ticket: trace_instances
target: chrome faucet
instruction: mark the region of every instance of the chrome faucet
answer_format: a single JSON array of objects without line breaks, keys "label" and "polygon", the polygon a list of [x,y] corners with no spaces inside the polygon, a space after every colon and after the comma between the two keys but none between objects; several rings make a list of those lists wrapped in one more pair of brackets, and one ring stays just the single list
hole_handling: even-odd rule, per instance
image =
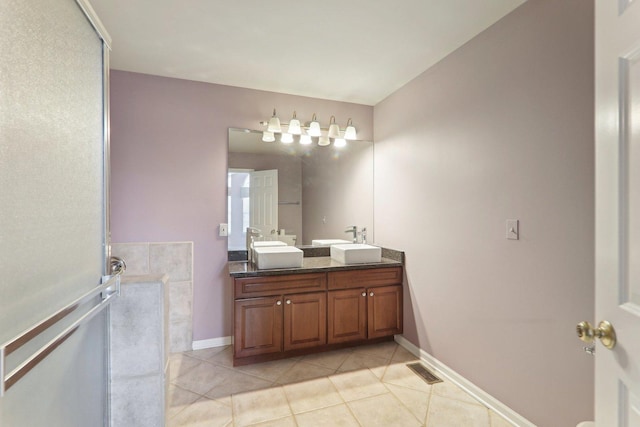
[{"label": "chrome faucet", "polygon": [[357,226],[353,225],[354,226],[349,226],[345,231],[345,233],[352,233],[353,235],[352,241],[353,243],[357,243]]},{"label": "chrome faucet", "polygon": [[253,256],[252,251],[255,238],[261,237],[261,230],[253,227],[247,227],[246,232],[246,237],[247,259],[249,264],[253,263]]}]

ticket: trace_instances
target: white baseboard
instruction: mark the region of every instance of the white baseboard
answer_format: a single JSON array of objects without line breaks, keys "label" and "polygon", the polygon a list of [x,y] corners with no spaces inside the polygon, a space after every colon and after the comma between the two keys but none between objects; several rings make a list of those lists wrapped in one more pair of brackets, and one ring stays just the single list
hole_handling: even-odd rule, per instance
[{"label": "white baseboard", "polygon": [[193,350],[198,350],[217,347],[227,346],[232,344],[232,339],[231,335],[226,337],[222,337],[203,340],[193,341],[192,346]]},{"label": "white baseboard", "polygon": [[447,380],[456,385],[483,404],[500,415],[516,427],[536,427],[535,425],[519,414],[463,377],[459,374],[429,354],[419,348],[400,335],[396,335],[395,340],[398,344],[417,357],[428,367]]}]

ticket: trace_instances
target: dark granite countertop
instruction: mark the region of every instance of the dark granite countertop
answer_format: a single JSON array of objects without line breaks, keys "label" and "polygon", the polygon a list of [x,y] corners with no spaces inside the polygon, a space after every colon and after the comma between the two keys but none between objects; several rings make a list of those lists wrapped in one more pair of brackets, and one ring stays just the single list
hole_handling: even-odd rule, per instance
[{"label": "dark granite countertop", "polygon": [[269,269],[259,270],[252,265],[249,265],[247,261],[233,261],[228,263],[229,274],[233,277],[239,278],[242,277],[253,277],[290,274],[313,273],[346,270],[355,270],[377,268],[395,267],[404,265],[401,261],[388,258],[382,258],[381,262],[375,263],[352,264],[346,265],[333,260],[328,256],[317,256],[315,257],[307,257],[303,258],[303,266],[299,268]]},{"label": "dark granite countertop", "polygon": [[404,263],[404,252],[382,247],[382,262],[374,263],[354,264],[346,265],[338,262],[331,259],[329,252],[329,247],[299,247],[304,251],[303,266],[300,268],[270,269],[258,270],[255,266],[249,265],[247,261],[232,261],[228,262],[229,274],[233,277],[254,277],[287,274],[314,273],[345,270],[354,270],[393,267],[402,266]]}]

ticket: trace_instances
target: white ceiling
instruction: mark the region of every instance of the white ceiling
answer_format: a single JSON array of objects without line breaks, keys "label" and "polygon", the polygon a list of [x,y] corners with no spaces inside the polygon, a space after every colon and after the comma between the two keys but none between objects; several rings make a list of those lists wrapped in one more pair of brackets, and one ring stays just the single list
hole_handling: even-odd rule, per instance
[{"label": "white ceiling", "polygon": [[283,0],[90,0],[112,38],[111,68],[163,76],[370,105],[374,105],[475,36],[526,0],[356,0],[289,1]]}]

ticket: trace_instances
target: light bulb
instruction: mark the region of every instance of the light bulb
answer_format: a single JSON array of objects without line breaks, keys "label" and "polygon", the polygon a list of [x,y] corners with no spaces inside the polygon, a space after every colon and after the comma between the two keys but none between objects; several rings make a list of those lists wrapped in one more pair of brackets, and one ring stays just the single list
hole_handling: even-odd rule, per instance
[{"label": "light bulb", "polygon": [[265,131],[263,132],[262,141],[267,142],[273,142],[275,141],[275,137],[273,132]]},{"label": "light bulb", "polygon": [[340,136],[340,132],[339,127],[335,122],[335,117],[331,116],[329,128],[328,133],[328,137],[331,138],[339,138]]},{"label": "light bulb", "polygon": [[316,118],[316,114],[314,112],[311,123],[310,122],[309,127],[308,134],[313,137],[319,137],[321,134],[321,130],[320,125]]},{"label": "light bulb", "polygon": [[344,139],[349,140],[355,140],[357,139],[356,130],[352,123],[352,119],[350,117],[349,119],[345,131],[344,135]]},{"label": "light bulb", "polygon": [[306,134],[302,134],[300,137],[300,144],[303,145],[308,145],[312,143],[312,140],[310,135]]},{"label": "light bulb", "polygon": [[281,132],[281,127],[279,118],[276,116],[276,112],[275,107],[273,111],[273,116],[269,119],[267,131],[274,132]]},{"label": "light bulb", "polygon": [[300,135],[301,133],[301,129],[300,122],[296,117],[296,113],[294,110],[293,117],[290,121],[288,127],[288,133],[292,134],[293,135]]},{"label": "light bulb", "polygon": [[324,136],[320,136],[319,139],[318,145],[321,146],[326,146],[330,145],[330,141],[328,137]]},{"label": "light bulb", "polygon": [[282,133],[281,136],[280,141],[283,143],[288,144],[293,143],[293,136],[289,133]]},{"label": "light bulb", "polygon": [[346,140],[343,138],[336,138],[334,141],[334,146],[337,147],[342,147],[346,146]]}]

